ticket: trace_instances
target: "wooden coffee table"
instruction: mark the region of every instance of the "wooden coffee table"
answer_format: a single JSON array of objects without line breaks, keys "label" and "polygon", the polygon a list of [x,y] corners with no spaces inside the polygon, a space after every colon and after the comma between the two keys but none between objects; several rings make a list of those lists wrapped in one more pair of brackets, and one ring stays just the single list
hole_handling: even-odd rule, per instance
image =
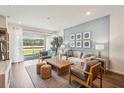
[{"label": "wooden coffee table", "polygon": [[73,63],[68,61],[69,60],[58,60],[54,58],[48,58],[50,59],[46,59],[44,60],[53,67],[51,68],[55,68],[57,71],[58,75],[62,75],[68,73],[69,71],[70,65],[73,65]]}]

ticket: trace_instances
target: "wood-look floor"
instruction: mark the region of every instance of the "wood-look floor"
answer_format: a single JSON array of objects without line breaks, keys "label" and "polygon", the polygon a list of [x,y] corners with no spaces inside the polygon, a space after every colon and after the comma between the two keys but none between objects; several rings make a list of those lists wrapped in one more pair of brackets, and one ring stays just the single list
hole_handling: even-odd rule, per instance
[{"label": "wood-look floor", "polygon": [[10,87],[13,88],[34,88],[33,84],[25,68],[25,66],[30,65],[37,64],[38,60],[31,60],[29,61],[22,62],[20,63],[16,63],[12,64],[12,74]]},{"label": "wood-look floor", "polygon": [[[38,60],[33,60],[29,61],[26,61],[21,63],[17,63],[12,65],[12,74],[10,87],[13,88],[34,88],[33,84],[25,68],[25,66],[30,65],[37,64],[38,62]],[[110,72],[106,72],[103,76],[103,87],[108,88],[113,88],[115,87],[118,88],[116,87],[120,88],[124,88],[124,75],[121,75]],[[96,80],[95,83],[96,85],[100,84],[98,82],[100,81]]]}]

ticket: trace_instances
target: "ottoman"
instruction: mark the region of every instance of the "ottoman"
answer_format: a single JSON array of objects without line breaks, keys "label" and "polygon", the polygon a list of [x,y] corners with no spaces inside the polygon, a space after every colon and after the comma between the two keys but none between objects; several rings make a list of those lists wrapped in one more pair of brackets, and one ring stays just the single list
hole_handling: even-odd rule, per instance
[{"label": "ottoman", "polygon": [[51,67],[52,69],[51,65],[46,64],[42,66],[41,65],[40,71],[40,75],[42,78],[43,79],[47,79],[51,77]]},{"label": "ottoman", "polygon": [[36,66],[37,74],[40,74],[40,67],[46,63],[38,63]]}]

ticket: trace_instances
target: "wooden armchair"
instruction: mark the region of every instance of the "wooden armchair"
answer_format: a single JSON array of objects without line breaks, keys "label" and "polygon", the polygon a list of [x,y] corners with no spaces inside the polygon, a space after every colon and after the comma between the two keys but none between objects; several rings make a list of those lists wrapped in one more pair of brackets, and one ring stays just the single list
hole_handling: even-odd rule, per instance
[{"label": "wooden armchair", "polygon": [[83,65],[85,66],[80,68],[75,66],[71,66],[70,70],[69,81],[70,85],[71,83],[71,81],[74,80],[78,82],[80,84],[88,88],[94,87],[93,86],[93,82],[96,78],[100,79],[100,86],[102,89],[102,78],[101,67],[101,63],[97,62],[99,61],[94,60],[94,61],[87,62],[87,63]]}]

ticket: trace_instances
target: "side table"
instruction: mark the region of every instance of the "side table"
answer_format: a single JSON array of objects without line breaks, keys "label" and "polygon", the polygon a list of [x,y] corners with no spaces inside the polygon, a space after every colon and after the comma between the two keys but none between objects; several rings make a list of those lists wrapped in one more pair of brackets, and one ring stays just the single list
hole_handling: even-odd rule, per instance
[{"label": "side table", "polygon": [[106,70],[106,60],[102,58],[98,58],[96,59],[100,61],[98,62],[100,62],[102,67],[103,67],[104,71],[105,74]]}]

